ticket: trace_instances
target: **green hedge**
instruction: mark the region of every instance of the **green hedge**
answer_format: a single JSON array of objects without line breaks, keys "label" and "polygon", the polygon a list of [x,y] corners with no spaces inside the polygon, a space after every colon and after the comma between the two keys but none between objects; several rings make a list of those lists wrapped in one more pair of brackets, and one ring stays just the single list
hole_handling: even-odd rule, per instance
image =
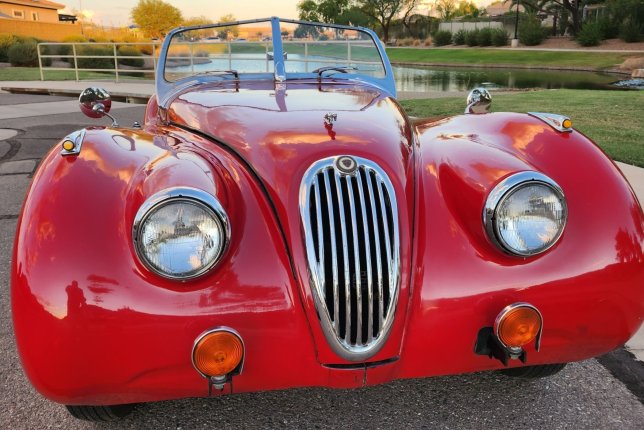
[{"label": "green hedge", "polygon": [[113,48],[106,45],[100,46],[82,45],[84,46],[77,46],[76,49],[77,55],[82,56],[112,56],[112,58],[78,58],[77,60],[78,68],[83,69],[114,69],[115,66],[113,58],[114,53]]},{"label": "green hedge", "polygon": [[477,46],[479,42],[478,41],[478,36],[479,30],[470,30],[465,33],[465,43],[469,46]]},{"label": "green hedge", "polygon": [[454,44],[459,45],[463,45],[465,44],[465,40],[466,30],[462,29],[456,32],[453,37]]},{"label": "green hedge", "polygon": [[499,28],[497,28],[492,30],[492,35],[491,39],[494,46],[505,46],[507,45],[509,40],[509,36],[505,29]]},{"label": "green hedge", "polygon": [[[118,55],[121,56],[133,57],[134,56],[141,57],[142,55],[141,51],[135,47],[126,45],[118,47]],[[118,61],[119,65],[123,65],[128,66],[140,68],[144,66],[144,62],[143,58],[119,58]]]},{"label": "green hedge", "polygon": [[452,33],[449,31],[445,30],[441,30],[436,32],[433,37],[434,44],[437,46],[443,46],[451,44],[452,40]]},{"label": "green hedge", "polygon": [[603,39],[602,30],[599,23],[592,21],[585,23],[582,28],[579,32],[576,39],[579,44],[586,47],[591,46],[598,46]]},{"label": "green hedge", "polygon": [[527,46],[533,46],[541,44],[545,38],[548,31],[548,29],[542,27],[540,21],[532,19],[528,19],[523,21],[519,25],[519,41],[523,44]]},{"label": "green hedge", "polygon": [[[35,40],[25,40],[14,44],[7,50],[7,58],[12,66],[27,67],[37,67],[39,66],[37,50],[37,44]],[[51,65],[51,58],[42,58],[42,66],[47,66]],[[41,48],[41,54],[48,54],[47,48]]]},{"label": "green hedge", "polygon": [[642,34],[644,31],[644,26],[641,25],[633,19],[630,19],[624,23],[620,27],[620,32],[619,34],[621,39],[628,43],[638,42],[642,40]]}]

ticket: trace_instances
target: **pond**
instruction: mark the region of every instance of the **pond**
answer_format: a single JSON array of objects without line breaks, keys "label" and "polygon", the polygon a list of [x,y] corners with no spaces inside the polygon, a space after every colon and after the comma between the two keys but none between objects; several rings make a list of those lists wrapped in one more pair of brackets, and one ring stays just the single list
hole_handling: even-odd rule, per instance
[{"label": "pond", "polygon": [[[425,92],[432,91],[444,92],[467,91],[478,86],[493,89],[520,89],[533,88],[556,89],[626,90],[630,87],[613,85],[617,82],[628,78],[623,75],[595,72],[538,70],[521,69],[452,67],[454,68],[428,66],[402,66],[394,65],[393,68],[397,91]],[[268,59],[265,53],[224,56],[211,56],[207,58],[197,58],[193,64],[186,64],[186,59],[177,59],[166,71],[166,77],[171,80],[189,75],[211,71],[235,69],[241,73],[262,72],[273,72],[273,62]],[[286,62],[288,72],[308,72],[329,64],[311,56],[304,62],[299,54],[290,54]],[[378,70],[369,70],[369,66],[361,65],[360,73],[379,75]]]},{"label": "pond", "polygon": [[530,88],[563,89],[624,90],[611,84],[627,78],[621,75],[591,72],[561,71],[516,69],[482,68],[460,68],[393,66],[394,74],[398,91],[415,91],[419,92],[436,91],[467,91],[473,88],[481,86],[494,89],[519,89]]}]

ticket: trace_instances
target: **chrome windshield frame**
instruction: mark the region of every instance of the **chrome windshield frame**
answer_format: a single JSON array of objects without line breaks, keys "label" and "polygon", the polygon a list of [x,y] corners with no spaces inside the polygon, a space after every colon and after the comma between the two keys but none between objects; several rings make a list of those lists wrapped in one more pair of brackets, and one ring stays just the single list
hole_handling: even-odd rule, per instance
[{"label": "chrome windshield frame", "polygon": [[180,92],[190,87],[208,82],[221,81],[221,77],[204,75],[200,76],[190,76],[174,81],[168,81],[165,77],[167,56],[171,41],[175,35],[181,32],[264,22],[270,22],[272,31],[274,73],[252,73],[239,75],[239,80],[272,79],[276,82],[285,82],[291,79],[313,78],[316,74],[310,73],[287,73],[284,61],[284,49],[282,40],[280,23],[285,23],[301,25],[313,25],[346,30],[357,30],[366,33],[371,37],[380,57],[385,75],[381,78],[349,73],[337,74],[333,76],[335,82],[343,80],[368,83],[386,92],[392,97],[396,98],[396,91],[392,68],[385,51],[384,47],[375,32],[369,28],[285,19],[273,17],[214,24],[175,28],[166,35],[161,48],[155,80],[156,93],[159,107],[167,110],[172,99]]}]

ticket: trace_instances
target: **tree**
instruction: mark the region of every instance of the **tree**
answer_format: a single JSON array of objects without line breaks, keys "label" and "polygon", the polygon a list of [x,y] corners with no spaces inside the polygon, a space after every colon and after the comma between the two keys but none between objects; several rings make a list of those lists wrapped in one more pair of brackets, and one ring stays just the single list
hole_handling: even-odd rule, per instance
[{"label": "tree", "polygon": [[413,15],[412,13],[417,6],[418,0],[410,0],[405,6],[403,10],[402,17],[402,21],[403,25],[412,36],[415,37],[411,29],[410,20]]},{"label": "tree", "polygon": [[572,24],[571,26],[573,35],[577,34],[581,27],[581,13],[585,5],[601,2],[597,0],[506,0],[503,2],[511,1],[513,5],[517,4],[524,6],[526,11],[538,12],[542,11],[545,12],[549,9],[551,9],[558,7],[567,12],[572,18]]},{"label": "tree", "polygon": [[320,15],[318,9],[318,4],[313,0],[303,0],[298,3],[297,6],[299,18],[301,20],[315,22],[320,22]]},{"label": "tree", "polygon": [[457,16],[457,9],[456,0],[437,0],[436,5],[436,9],[439,14],[442,21],[448,21]]},{"label": "tree", "polygon": [[[239,33],[238,26],[225,26],[218,29],[218,37],[225,40],[229,38],[229,35],[233,37],[237,37]],[[219,23],[231,23],[237,21],[236,17],[232,14],[227,14],[219,18]]]},{"label": "tree", "polygon": [[383,39],[385,43],[389,40],[389,30],[392,20],[407,8],[415,0],[357,0],[357,4],[361,6],[362,11],[367,15],[375,20],[381,27],[383,35]]},{"label": "tree", "polygon": [[[182,25],[186,27],[195,26],[200,26],[204,25],[213,24],[212,20],[209,19],[204,16],[197,17],[193,17],[185,19]],[[203,30],[196,30],[185,33],[187,38],[194,39],[201,39],[212,35],[212,29],[207,29]]]},{"label": "tree", "polygon": [[146,36],[154,38],[161,38],[172,29],[180,25],[183,21],[182,15],[179,9],[161,0],[140,0],[131,12],[131,17],[136,24]]}]

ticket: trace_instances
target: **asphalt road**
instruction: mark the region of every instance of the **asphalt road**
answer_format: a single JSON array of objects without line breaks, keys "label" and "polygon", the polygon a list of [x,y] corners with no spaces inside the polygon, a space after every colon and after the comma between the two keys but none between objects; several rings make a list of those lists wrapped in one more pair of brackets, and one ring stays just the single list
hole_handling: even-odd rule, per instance
[{"label": "asphalt road", "polygon": [[[93,428],[161,429],[222,428],[520,428],[556,429],[563,428],[644,429],[644,364],[633,361],[623,350],[602,359],[607,368],[595,359],[572,364],[554,377],[534,381],[512,379],[496,373],[484,373],[393,382],[385,385],[355,390],[334,390],[317,388],[235,395],[226,398],[177,400],[144,405],[127,418],[117,424],[94,424],[76,420],[68,415],[64,407],[46,400],[33,389],[24,375],[16,351],[13,335],[9,297],[9,268],[17,215],[33,171],[38,161],[61,137],[85,124],[106,124],[107,120],[90,121],[78,112],[16,119],[0,120],[0,127],[20,130],[17,136],[0,142],[0,178],[0,383],[0,427],[6,429],[58,428],[72,429]],[[25,96],[0,94],[0,105],[49,102],[62,99],[43,96]],[[143,106],[119,108],[114,113],[123,125],[142,120]]]}]

